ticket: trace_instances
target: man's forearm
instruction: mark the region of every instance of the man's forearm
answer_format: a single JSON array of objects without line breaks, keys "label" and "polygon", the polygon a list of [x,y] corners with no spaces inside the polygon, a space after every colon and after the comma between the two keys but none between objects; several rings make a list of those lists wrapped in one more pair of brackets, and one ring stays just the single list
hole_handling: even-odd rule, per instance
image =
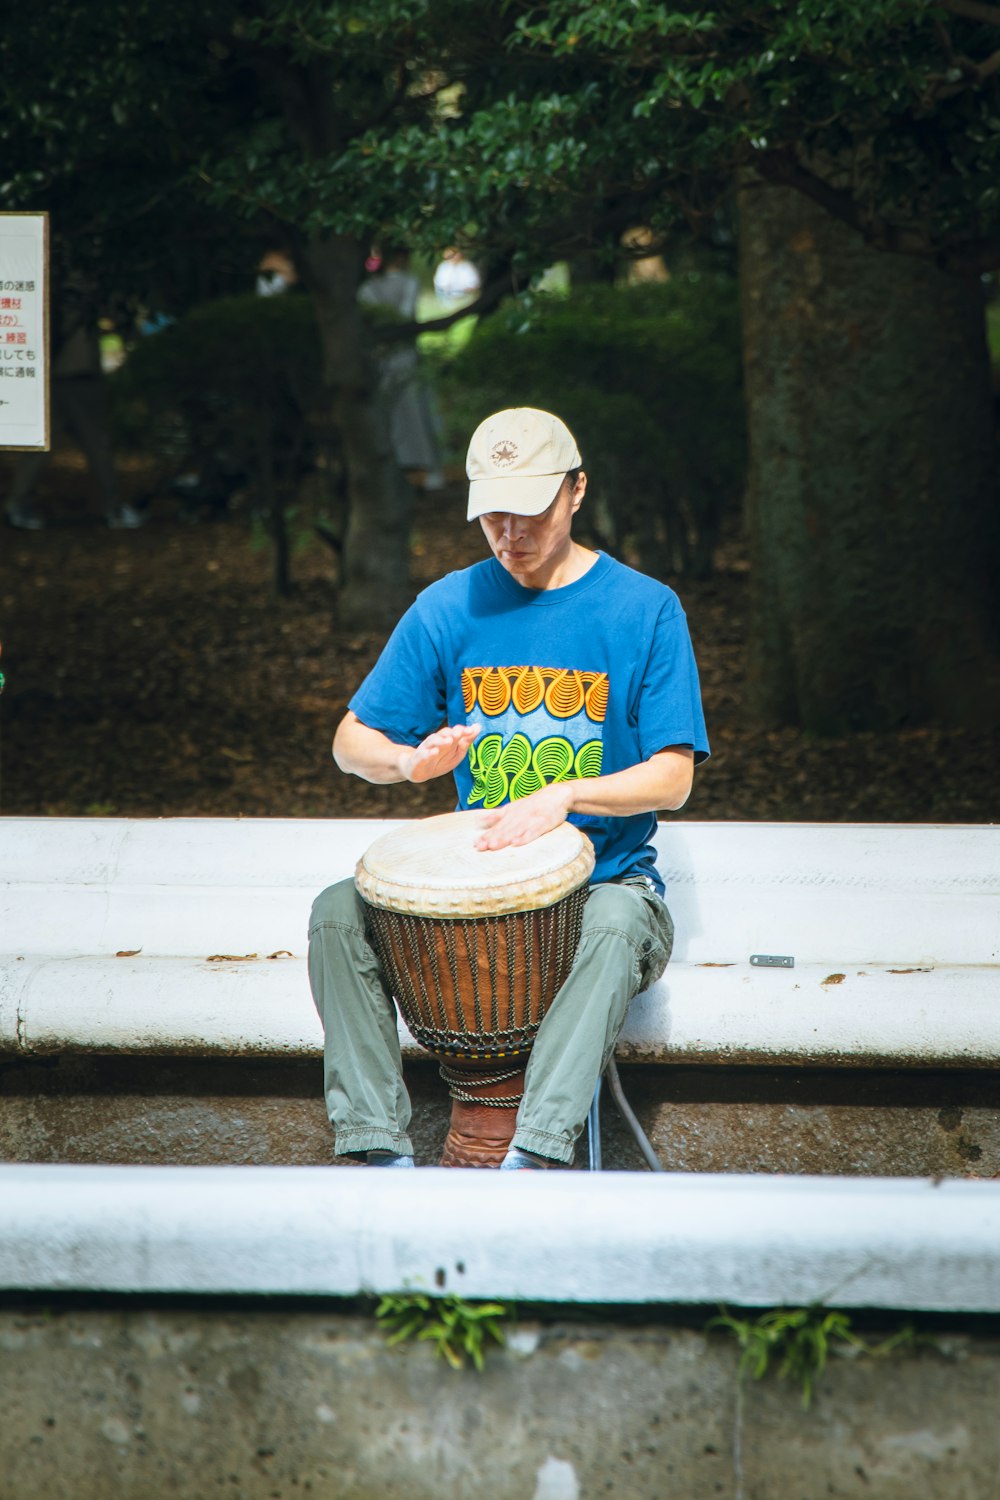
[{"label": "man's forearm", "polygon": [[685,749],[664,750],[638,766],[595,778],[582,778],[566,784],[571,794],[571,811],[588,816],[630,816],[656,810],[676,810],[683,806],[690,793],[693,780],[693,752]]},{"label": "man's forearm", "polygon": [[481,728],[479,724],[446,726],[426,736],[417,747],[396,743],[382,732],[364,724],[349,710],[337,730],[333,744],[334,759],[341,770],[376,784],[390,784],[404,781],[423,782],[451,772],[465,756]]},{"label": "man's forearm", "polygon": [[693,752],[680,746],[659,752],[645,763],[603,776],[552,783],[484,816],[484,830],[475,843],[478,849],[495,849],[528,843],[563,823],[571,812],[600,817],[625,817],[665,809],[677,810],[689,795],[693,777]]},{"label": "man's forearm", "polygon": [[333,757],[340,770],[375,784],[391,784],[406,780],[402,767],[402,756],[411,753],[411,747],[396,744],[381,732],[361,723],[353,714],[349,713],[337,728],[333,743]]}]

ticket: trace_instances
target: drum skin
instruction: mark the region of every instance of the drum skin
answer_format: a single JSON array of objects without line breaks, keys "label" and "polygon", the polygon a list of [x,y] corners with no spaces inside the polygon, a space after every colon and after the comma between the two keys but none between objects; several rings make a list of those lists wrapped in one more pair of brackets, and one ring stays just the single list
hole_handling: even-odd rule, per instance
[{"label": "drum skin", "polygon": [[427,819],[381,836],[360,861],[354,879],[367,908],[370,935],[385,976],[416,1041],[440,1057],[487,1061],[518,1056],[529,1048],[546,1011],[567,976],[575,954],[594,855],[588,839],[568,823],[525,846],[496,851],[476,851],[474,841],[483,826],[483,814],[465,812]]},{"label": "drum skin", "polygon": [[491,815],[478,811],[452,813],[404,823],[377,838],[356,866],[355,881],[360,894],[372,907],[430,917],[462,918],[520,912],[551,905],[588,881],[596,863],[592,844],[573,824],[565,823],[525,845],[480,851],[474,844]]}]

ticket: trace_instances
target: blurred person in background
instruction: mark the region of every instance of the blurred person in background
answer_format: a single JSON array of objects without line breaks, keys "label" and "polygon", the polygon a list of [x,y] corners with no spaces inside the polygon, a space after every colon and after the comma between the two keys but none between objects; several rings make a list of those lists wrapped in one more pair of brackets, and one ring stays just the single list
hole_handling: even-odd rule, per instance
[{"label": "blurred person in background", "polygon": [[480,291],[481,279],[476,266],[466,258],[458,247],[449,247],[443,253],[443,257],[434,273],[433,282],[435,294],[441,302],[453,307],[472,301]]},{"label": "blurred person in background", "polygon": [[[420,355],[415,343],[393,344],[382,348],[378,355],[379,392],[386,405],[394,457],[401,470],[424,470],[423,487],[429,490],[439,490],[445,485],[440,442],[440,420],[420,367]],[[380,269],[362,284],[358,297],[364,306],[388,309],[404,321],[415,321],[420,284],[410,267],[410,253],[403,247],[387,247],[380,257]]]}]

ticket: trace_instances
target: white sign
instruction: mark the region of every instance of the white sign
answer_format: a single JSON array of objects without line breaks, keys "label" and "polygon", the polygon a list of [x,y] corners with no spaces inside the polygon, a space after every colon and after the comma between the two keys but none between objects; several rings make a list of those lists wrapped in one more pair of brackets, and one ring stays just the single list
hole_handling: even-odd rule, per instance
[{"label": "white sign", "polygon": [[50,446],[48,383],[48,215],[39,213],[0,213],[0,449],[47,450]]}]

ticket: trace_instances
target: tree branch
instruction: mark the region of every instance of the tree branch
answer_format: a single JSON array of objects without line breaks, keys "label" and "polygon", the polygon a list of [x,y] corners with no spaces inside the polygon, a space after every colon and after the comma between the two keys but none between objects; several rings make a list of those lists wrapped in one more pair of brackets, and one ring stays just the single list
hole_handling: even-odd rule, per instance
[{"label": "tree branch", "polygon": [[507,266],[502,272],[488,282],[474,301],[453,312],[421,322],[413,320],[407,322],[382,325],[373,330],[373,338],[378,344],[409,341],[424,333],[445,331],[461,319],[474,316],[484,316],[493,311],[505,296],[517,290]]},{"label": "tree branch", "polygon": [[1000,70],[1000,48],[976,65],[978,77],[977,81],[984,81]]},{"label": "tree branch", "polygon": [[752,167],[763,179],[774,185],[791,187],[818,204],[834,217],[863,235],[873,227],[863,216],[860,207],[850,193],[833,187],[823,179],[803,167],[792,155],[790,151],[773,151],[752,157]]},{"label": "tree branch", "polygon": [[879,250],[931,260],[941,269],[961,274],[980,274],[1000,267],[1000,236],[989,236],[950,245],[934,241],[924,234],[892,224],[877,216],[865,213],[850,193],[836,189],[805,167],[788,152],[771,152],[754,158],[753,165],[759,176],[771,184],[790,187],[806,196],[833,216],[859,233],[866,242]]},{"label": "tree branch", "polygon": [[942,8],[956,15],[990,25],[1000,26],[1000,6],[984,3],[980,0],[937,0]]}]

